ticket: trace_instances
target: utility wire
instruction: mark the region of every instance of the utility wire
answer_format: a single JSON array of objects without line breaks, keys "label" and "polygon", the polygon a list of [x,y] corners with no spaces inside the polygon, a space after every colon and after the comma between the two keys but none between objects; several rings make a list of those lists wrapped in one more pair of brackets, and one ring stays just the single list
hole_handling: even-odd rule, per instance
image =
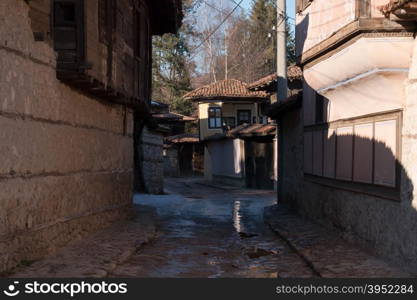
[{"label": "utility wire", "polygon": [[221,13],[226,14],[227,14],[227,12],[219,8],[204,0],[200,0],[209,7]]},{"label": "utility wire", "polygon": [[[286,18],[290,19],[294,21],[296,21],[296,19],[290,16],[285,12],[284,13],[282,9],[280,9],[282,15],[283,14],[284,14]],[[239,4],[234,0],[229,0],[236,4]],[[238,5],[243,9],[244,9],[240,4]],[[253,4],[255,0],[252,0],[252,2]]]},{"label": "utility wire", "polygon": [[[238,2],[234,0],[229,0],[232,1],[235,5],[235,6],[232,11],[230,11],[221,23],[199,44],[197,46],[190,50],[191,53],[195,51],[205,44],[204,43],[208,41],[221,27],[227,20],[237,9],[238,8],[245,9],[240,5],[242,4],[244,0],[242,0]],[[201,1],[204,3],[208,6],[222,13],[226,13],[225,12],[204,0]],[[283,17],[278,25],[279,26],[285,19],[285,17],[290,19],[295,20],[295,19],[289,16],[281,10],[281,17]],[[190,58],[191,60],[195,58],[198,54],[199,52],[195,53]],[[266,23],[261,20],[258,21],[260,21],[266,25],[268,25]]]},{"label": "utility wire", "polygon": [[[228,19],[237,9],[244,0],[241,0],[233,9],[233,10],[228,13],[228,14],[222,21],[207,37],[199,44],[190,51],[193,52],[200,48],[200,47],[204,45],[204,43],[210,39],[221,27]],[[195,57],[196,55],[196,54],[192,56],[191,59]]]}]

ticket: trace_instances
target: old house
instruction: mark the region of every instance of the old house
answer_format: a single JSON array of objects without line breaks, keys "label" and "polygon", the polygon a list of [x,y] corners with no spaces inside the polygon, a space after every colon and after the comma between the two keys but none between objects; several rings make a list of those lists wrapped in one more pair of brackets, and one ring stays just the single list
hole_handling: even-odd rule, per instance
[{"label": "old house", "polygon": [[166,137],[164,147],[164,170],[165,176],[171,177],[188,176],[199,176],[204,174],[204,146],[199,139],[198,134],[186,133]]},{"label": "old house", "polygon": [[[277,79],[278,77],[276,73],[264,77],[252,83],[248,84],[247,88],[251,91],[255,92],[258,91],[265,92],[270,99],[270,103],[274,103],[277,102]],[[291,96],[298,93],[302,88],[302,76],[303,76],[301,68],[294,64],[291,64],[287,69],[288,91],[288,95]],[[267,106],[267,110],[269,110],[269,106]]]},{"label": "old house", "polygon": [[[144,192],[152,194],[162,194],[164,191],[164,178],[167,162],[167,149],[174,150],[167,146],[165,138],[174,135],[183,134],[185,130],[185,124],[196,122],[195,118],[190,117],[170,112],[168,104],[151,100],[150,112],[153,124],[144,127],[141,134],[138,139],[136,149],[139,162],[138,172],[140,175],[135,189],[140,192]],[[191,161],[193,153],[186,157]],[[174,152],[170,151],[171,159]]]},{"label": "old house", "polygon": [[303,67],[304,77],[301,109],[294,105],[288,112],[284,109],[286,104],[301,101],[294,98],[279,102],[272,113],[281,125],[283,139],[284,163],[280,167],[279,177],[292,176],[291,184],[282,185],[280,202],[287,203],[304,215],[318,222],[336,227],[389,259],[417,270],[417,202],[415,185],[417,181],[416,146],[417,53],[417,43],[415,38],[417,27],[415,10],[417,1],[379,0],[364,1],[348,0],[323,0],[301,1],[297,2],[297,17],[296,36],[298,63]]},{"label": "old house", "polygon": [[260,91],[252,91],[248,89],[248,85],[238,80],[224,80],[195,90],[185,95],[184,98],[198,103],[199,117],[199,132],[200,140],[205,143],[204,164],[204,173],[207,180],[220,182],[238,186],[256,188],[273,188],[275,180],[273,164],[275,153],[273,141],[275,137],[275,125],[267,125],[267,118],[264,113],[269,101],[267,93]]},{"label": "old house", "polygon": [[[204,154],[204,150],[199,140],[198,135],[187,133],[196,125],[197,118],[183,115],[176,113],[170,111],[170,105],[162,102],[151,100],[151,111],[153,119],[158,123],[159,127],[165,131],[161,134],[163,149],[160,155],[163,164],[158,165],[158,173],[170,177],[187,176],[199,174],[202,170],[200,163]],[[164,170],[160,173],[159,169]],[[163,181],[163,175],[160,180]],[[160,152],[158,148],[158,153]]]},{"label": "old house", "polygon": [[218,134],[222,134],[227,129],[231,129],[243,124],[251,124],[262,123],[263,119],[262,104],[266,103],[267,98],[265,92],[252,92],[247,89],[247,84],[235,79],[230,79],[221,81],[205,86],[199,88],[184,95],[184,99],[192,101],[198,104],[199,134],[200,140],[204,141],[208,137]]},{"label": "old house", "polygon": [[1,0],[0,5],[0,153],[2,157],[0,168],[0,271],[14,267],[22,260],[36,259],[72,240],[130,214],[134,180],[138,183],[145,177],[146,161],[138,155],[141,136],[144,127],[156,126],[148,109],[151,77],[151,35],[177,31],[182,17],[180,0],[116,0]]},{"label": "old house", "polygon": [[239,187],[259,189],[274,189],[276,182],[276,173],[274,168],[276,156],[275,137],[276,139],[276,125],[272,124],[243,124],[235,128],[226,131],[222,134],[213,135],[207,138],[204,143],[206,149],[204,158],[205,162],[204,167],[204,174],[206,179],[212,182]]},{"label": "old house", "polygon": [[167,136],[172,136],[181,134],[185,133],[187,129],[185,124],[191,124],[196,123],[197,119],[191,116],[187,116],[170,111],[170,108],[168,104],[163,103],[156,101],[152,101],[152,117],[156,120],[158,124],[164,126],[168,128]]}]

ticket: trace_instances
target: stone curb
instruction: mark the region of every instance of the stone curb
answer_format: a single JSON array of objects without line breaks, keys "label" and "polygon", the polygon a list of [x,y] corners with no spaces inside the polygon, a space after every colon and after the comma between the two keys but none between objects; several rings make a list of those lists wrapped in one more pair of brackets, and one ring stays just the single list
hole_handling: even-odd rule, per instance
[{"label": "stone curb", "polygon": [[326,278],[407,278],[412,277],[410,274],[377,258],[360,247],[349,242],[342,238],[341,233],[337,231],[328,229],[324,227],[303,219],[296,215],[291,213],[283,206],[274,206],[265,208],[264,215],[265,221],[274,232],[288,244],[290,248],[300,256],[316,275]]},{"label": "stone curb", "polygon": [[292,250],[301,258],[316,276],[321,277],[323,276],[320,273],[315,267],[314,263],[307,257],[301,252],[299,250],[295,244],[291,242],[291,240],[287,238],[287,234],[283,234],[283,230],[279,230],[278,226],[274,225],[276,224],[273,219],[274,215],[273,210],[277,208],[276,207],[275,205],[270,207],[266,207],[264,211],[264,217],[265,221],[271,230],[283,240],[285,241],[290,248]]},{"label": "stone curb", "polygon": [[20,266],[8,274],[8,277],[15,278],[99,278],[108,277],[119,265],[123,264],[157,237],[158,217],[155,209],[147,206],[135,206],[136,216],[134,220],[120,222],[112,225],[81,240],[71,243],[66,247],[58,251],[54,254],[33,263],[29,266]]}]

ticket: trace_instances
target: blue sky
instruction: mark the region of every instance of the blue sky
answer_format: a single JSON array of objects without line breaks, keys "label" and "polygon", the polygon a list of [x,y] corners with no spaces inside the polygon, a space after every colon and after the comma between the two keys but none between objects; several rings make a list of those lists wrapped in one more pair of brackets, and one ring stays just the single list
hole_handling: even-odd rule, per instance
[{"label": "blue sky", "polygon": [[[287,0],[287,12],[291,17],[295,17],[295,0]],[[248,9],[250,8],[253,2],[253,0],[244,0],[243,2],[243,6]]]},{"label": "blue sky", "polygon": [[[295,18],[295,0],[287,0],[287,13],[290,17]],[[244,0],[242,6],[249,10],[253,3],[253,0]],[[290,23],[294,23],[293,19]],[[291,26],[294,27],[294,25]]]}]

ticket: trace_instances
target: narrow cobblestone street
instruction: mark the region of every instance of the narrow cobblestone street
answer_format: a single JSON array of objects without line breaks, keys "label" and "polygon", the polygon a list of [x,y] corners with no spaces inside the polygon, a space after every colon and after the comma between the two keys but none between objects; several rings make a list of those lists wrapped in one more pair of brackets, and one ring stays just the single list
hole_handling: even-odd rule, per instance
[{"label": "narrow cobblestone street", "polygon": [[274,206],[276,195],[274,191],[249,190],[205,183],[202,178],[166,178],[166,193],[162,195],[152,195],[140,194],[135,195],[136,216],[133,220],[121,222],[72,243],[55,253],[43,259],[32,262],[24,262],[7,276],[14,277],[57,277],[166,278],[304,278],[319,277],[338,278],[405,277],[415,277],[415,274],[405,272],[397,267],[377,258],[371,253],[357,245],[344,239],[340,233],[310,222],[287,211],[284,206]]},{"label": "narrow cobblestone street", "polygon": [[271,191],[258,191],[234,189],[209,186],[203,184],[201,179],[167,179],[166,184],[167,195],[158,196],[144,195],[138,195],[134,198],[136,204],[156,207],[160,220],[158,235],[155,241],[114,270],[111,275],[115,277],[196,277],[205,278],[226,277],[310,277],[314,274],[299,257],[287,247],[286,243],[275,235],[263,221],[263,207],[272,205],[275,201],[275,193]]}]

